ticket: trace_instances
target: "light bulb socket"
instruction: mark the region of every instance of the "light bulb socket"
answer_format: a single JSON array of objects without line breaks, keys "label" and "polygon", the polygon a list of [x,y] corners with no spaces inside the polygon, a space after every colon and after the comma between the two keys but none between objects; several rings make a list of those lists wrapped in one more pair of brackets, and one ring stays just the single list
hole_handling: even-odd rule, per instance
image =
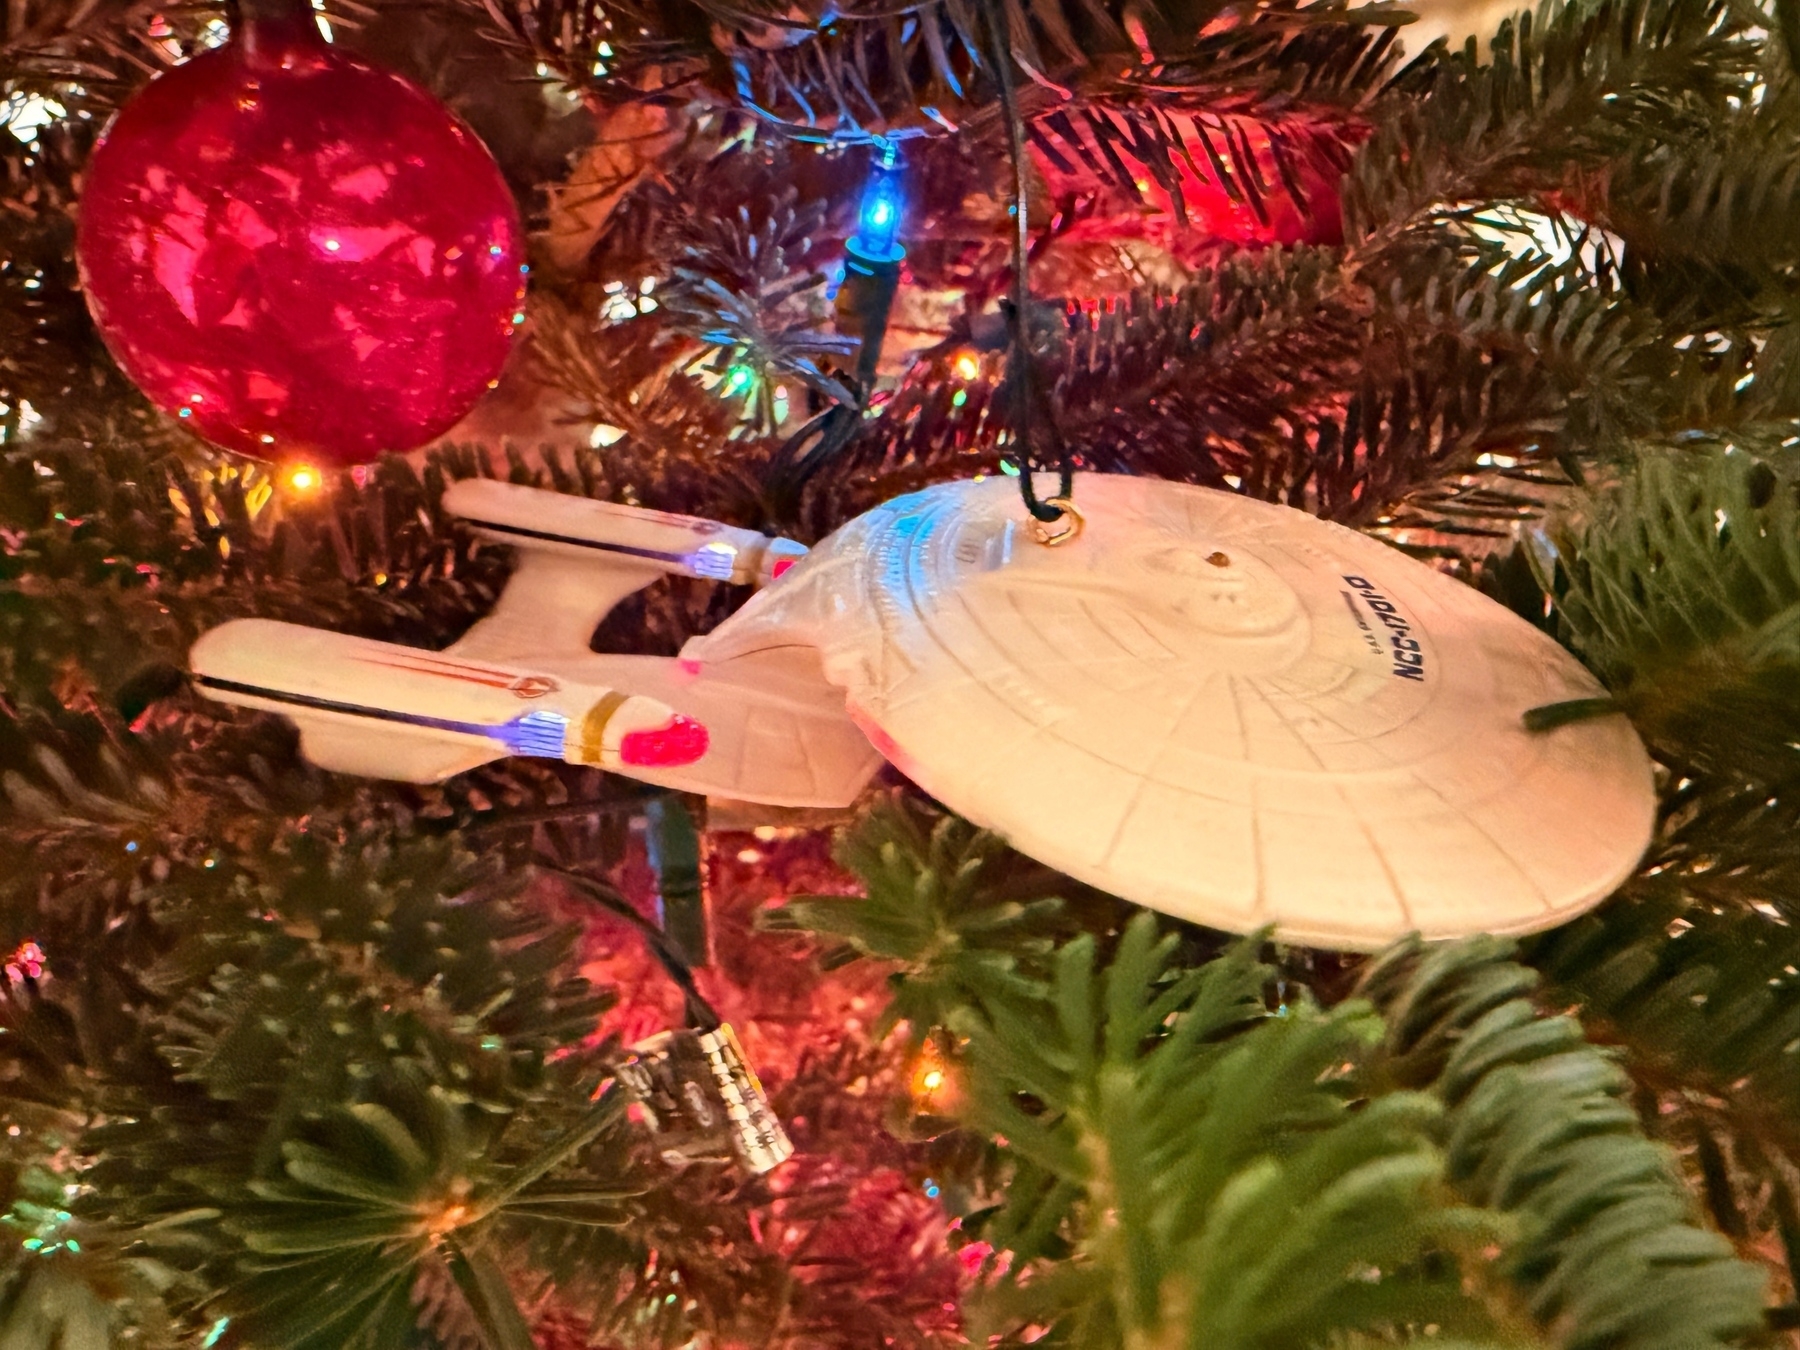
[{"label": "light bulb socket", "polygon": [[884,332],[899,281],[900,265],[898,261],[869,261],[852,252],[846,260],[844,276],[835,298],[836,324],[838,331],[847,336],[863,338]]},{"label": "light bulb socket", "polygon": [[891,268],[897,277],[900,264],[906,256],[905,248],[890,240],[884,247],[857,234],[846,241],[847,269],[859,267],[870,273],[878,269]]}]

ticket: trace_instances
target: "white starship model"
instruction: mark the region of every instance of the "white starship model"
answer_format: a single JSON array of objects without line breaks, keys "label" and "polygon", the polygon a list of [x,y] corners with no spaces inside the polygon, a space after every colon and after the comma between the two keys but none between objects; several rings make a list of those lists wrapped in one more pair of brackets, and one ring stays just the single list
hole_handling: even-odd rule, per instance
[{"label": "white starship model", "polygon": [[[1596,904],[1630,874],[1649,839],[1655,805],[1649,759],[1627,721],[1616,715],[1529,733],[1526,710],[1603,691],[1557,643],[1485,597],[1363,535],[1242,496],[1145,479],[1080,474],[1073,494],[1087,520],[1081,537],[1056,549],[1035,543],[1011,480],[950,483],[894,500],[855,520],[811,551],[741,530],[485,481],[455,484],[445,504],[486,536],[520,546],[521,564],[495,612],[445,653],[432,653],[265,621],[236,621],[206,635],[192,653],[197,681],[212,696],[292,716],[310,759],[340,771],[430,781],[510,753],[551,755],[690,791],[793,807],[847,805],[884,757],[944,803],[1067,875],[1183,918],[1240,932],[1272,923],[1287,940],[1368,949],[1415,930],[1429,938],[1547,928]],[[735,616],[672,659],[590,653],[586,643],[607,609],[664,571],[765,584]]]}]

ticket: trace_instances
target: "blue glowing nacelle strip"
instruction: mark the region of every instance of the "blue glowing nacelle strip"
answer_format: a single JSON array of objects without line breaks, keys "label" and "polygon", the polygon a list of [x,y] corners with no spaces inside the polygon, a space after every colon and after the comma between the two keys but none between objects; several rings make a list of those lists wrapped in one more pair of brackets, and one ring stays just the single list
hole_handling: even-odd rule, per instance
[{"label": "blue glowing nacelle strip", "polygon": [[452,732],[482,737],[504,745],[512,755],[562,759],[569,718],[549,710],[536,710],[499,724],[465,722],[350,703],[199,675],[195,681],[204,688],[249,696],[302,709],[331,712],[431,730]]},{"label": "blue glowing nacelle strip", "polygon": [[524,714],[505,723],[482,728],[476,732],[506,744],[514,755],[559,759],[563,758],[568,717],[545,709]]},{"label": "blue glowing nacelle strip", "polygon": [[736,570],[738,559],[738,550],[730,542],[714,541],[683,557],[688,568],[699,577],[721,581],[730,581]]},{"label": "blue glowing nacelle strip", "polygon": [[732,578],[737,564],[738,550],[730,542],[712,541],[691,552],[677,553],[630,546],[607,541],[563,535],[480,519],[473,519],[469,522],[483,531],[572,546],[685,568],[698,577],[726,581]]}]

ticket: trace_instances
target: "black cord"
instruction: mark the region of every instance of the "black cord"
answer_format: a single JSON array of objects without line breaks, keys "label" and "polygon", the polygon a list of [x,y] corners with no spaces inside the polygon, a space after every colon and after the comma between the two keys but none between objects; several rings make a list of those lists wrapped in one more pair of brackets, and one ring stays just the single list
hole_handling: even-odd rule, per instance
[{"label": "black cord", "polygon": [[[1006,378],[1012,391],[1022,499],[1030,515],[1045,524],[1063,517],[1063,509],[1038,500],[1033,480],[1030,429],[1036,400],[1033,360],[1027,341],[1030,291],[1028,282],[1029,242],[1028,201],[1029,177],[1024,125],[1018,111],[1013,79],[1011,49],[1007,34],[1003,0],[981,0],[989,33],[1002,108],[1007,126],[1009,149],[1014,175],[1013,295],[1008,320],[1011,347]],[[1067,499],[1073,491],[1073,461],[1058,438],[1060,484],[1057,496]]]},{"label": "black cord", "polygon": [[577,872],[539,863],[539,870],[563,881],[609,912],[625,921],[637,930],[654,956],[683,992],[689,1024],[699,1031],[713,1031],[723,1024],[723,1019],[698,990],[691,970],[661,928],[640,914],[621,893],[609,885]]},{"label": "black cord", "polygon": [[[774,459],[777,473],[786,479],[784,495],[796,495],[803,485],[850,442],[863,420],[874,391],[900,273],[900,258],[869,259],[846,247],[850,255],[842,285],[855,302],[861,334],[853,380],[854,404],[840,404],[811,420],[781,445]],[[877,155],[893,144],[878,138],[873,145]]]}]

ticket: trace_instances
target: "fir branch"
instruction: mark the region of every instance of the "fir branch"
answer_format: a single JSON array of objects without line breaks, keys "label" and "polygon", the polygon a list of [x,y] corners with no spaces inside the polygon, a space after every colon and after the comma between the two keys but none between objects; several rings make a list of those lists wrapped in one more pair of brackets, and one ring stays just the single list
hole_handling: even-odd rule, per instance
[{"label": "fir branch", "polygon": [[1665,871],[1675,874],[1689,893],[1710,903],[1735,910],[1770,904],[1787,913],[1800,892],[1800,824],[1790,780],[1773,785],[1727,772],[1718,774],[1697,773],[1676,779],[1664,793],[1659,839],[1643,870],[1650,876]]},{"label": "fir branch", "polygon": [[1756,270],[1773,279],[1785,276],[1800,254],[1791,224],[1800,205],[1800,150],[1785,144],[1791,130],[1778,120],[1746,117],[1727,124],[1712,135],[1659,147],[1659,153],[1627,163],[1611,180],[1603,206],[1610,227],[1622,234],[1630,245],[1653,259],[1694,258],[1725,263],[1740,271]]},{"label": "fir branch", "polygon": [[154,415],[107,355],[89,320],[77,277],[72,213],[81,173],[105,109],[65,90],[52,102],[66,114],[22,141],[9,125],[0,137],[0,406],[0,440],[15,441],[29,433],[101,440],[115,434],[118,423],[153,436]]},{"label": "fir branch", "polygon": [[[1145,173],[1172,192],[1172,210],[1185,221],[1182,174],[1213,180],[1266,220],[1265,198],[1287,198],[1304,214],[1312,208],[1293,167],[1310,162],[1341,170],[1359,134],[1351,115],[1371,101],[1388,76],[1392,21],[1385,12],[1355,13],[1336,5],[1264,4],[1201,32],[1198,17],[1171,6],[1121,13],[1118,6],[1062,0],[1005,0],[1013,56],[1031,82],[1024,108],[1035,140],[1053,160],[1082,163],[1115,189],[1136,199]],[[879,137],[978,136],[997,148],[1002,134],[993,105],[998,96],[976,6],[956,2],[787,9],[713,1],[688,7],[649,3],[602,11],[584,0],[505,4],[484,0],[485,12],[509,42],[553,65],[568,85],[602,101],[653,88],[660,100],[678,80],[715,105],[750,113],[769,131],[802,141],[853,143]],[[602,42],[609,53],[598,76],[595,57]]]},{"label": "fir branch", "polygon": [[[897,988],[943,991],[909,1005],[913,1016],[939,1015],[956,1032],[964,1119],[1004,1139],[1014,1169],[999,1207],[982,1217],[982,1235],[1017,1262],[986,1303],[987,1333],[1035,1322],[1071,1345],[1128,1344],[1134,1337],[1213,1346],[1283,1344],[1331,1326],[1393,1329],[1413,1323],[1546,1336],[1567,1347],[1692,1347],[1736,1345],[1761,1324],[1760,1276],[1697,1225],[1668,1155],[1645,1140],[1625,1098],[1629,1081],[1570,1017],[1540,1017],[1530,1000],[1538,978],[1496,940],[1428,950],[1405,943],[1367,969],[1360,984],[1381,1016],[1354,1002],[1326,1014],[1292,991],[1271,1017],[1266,993],[1275,973],[1255,963],[1249,943],[1196,963],[1176,955],[1181,939],[1140,914],[1103,959],[1094,933],[1061,937],[1031,954],[1026,980],[1013,965],[967,960],[959,945],[918,926],[919,900],[957,877],[957,913],[997,912],[982,897],[981,870],[954,853],[896,848],[892,823],[873,835],[886,845],[853,860],[869,881],[871,898],[805,916],[905,964]],[[1379,1204],[1398,1206],[1419,1246],[1381,1249],[1378,1289],[1350,1292],[1326,1274],[1356,1267],[1361,1242],[1391,1242],[1349,1218]],[[1452,1252],[1478,1282],[1474,1300],[1441,1277]],[[1466,1240],[1499,1242],[1498,1261],[1478,1259]],[[1234,1259],[1229,1281],[1208,1275],[1225,1251]],[[1353,1211],[1333,1207],[1338,1188],[1361,1197]],[[1325,1262],[1307,1278],[1284,1262]],[[1238,1227],[1276,1224],[1283,1240]]]},{"label": "fir branch", "polygon": [[[1595,501],[1586,519],[1569,520],[1552,534],[1543,577],[1568,640],[1611,689],[1660,757],[1684,769],[1774,785],[1793,778],[1800,724],[1794,724],[1800,616],[1800,524],[1792,469],[1777,443],[1786,428],[1777,428],[1737,449],[1695,440],[1686,449],[1646,453],[1615,491]],[[1759,442],[1769,458],[1749,453]]]},{"label": "fir branch", "polygon": [[897,964],[892,999],[882,1017],[883,1029],[905,1020],[915,1046],[935,1027],[947,1025],[956,1010],[1040,996],[1055,935],[1076,933],[1084,918],[1093,923],[1113,907],[1080,895],[1074,908],[1049,888],[1068,884],[1007,854],[997,838],[949,814],[930,814],[899,795],[876,802],[838,842],[838,861],[864,878],[868,894],[857,898],[817,897],[795,899],[765,916],[764,925],[772,931],[805,931],[846,944],[857,955]]},{"label": "fir branch", "polygon": [[[1150,113],[1152,105],[1177,113],[1204,114],[1219,131],[1224,117],[1277,125],[1297,123],[1304,108],[1355,108],[1368,100],[1385,78],[1386,15],[1356,15],[1334,5],[1267,4],[1202,32],[1171,5],[1133,14],[1128,25],[1114,6],[1008,0],[1005,17],[1012,53],[1033,87],[1021,110],[1042,130],[1067,136],[1080,155],[1112,153],[1090,138],[1124,132],[1121,142],[1145,167],[1167,160],[1175,125]],[[901,7],[850,8],[821,25],[771,23],[751,15],[721,16],[742,105],[795,135],[941,134],[951,125],[990,130],[995,86],[975,7],[928,3]],[[1126,120],[1127,127],[1072,129],[1066,117],[1092,109]],[[1271,161],[1234,165],[1260,176]]]},{"label": "fir branch", "polygon": [[[1269,973],[1254,962],[1249,943],[1195,971],[1169,971],[1175,938],[1158,938],[1154,919],[1145,914],[1130,924],[1109,967],[1096,970],[1092,938],[1081,937],[1058,952],[1055,981],[1038,1016],[964,1020],[974,1122],[1007,1138],[1009,1149],[1065,1183],[1067,1211],[1054,1229],[1027,1196],[1003,1206],[988,1230],[1019,1259],[995,1300],[993,1330],[1028,1323],[1054,1326],[1073,1343],[1095,1346],[1160,1343],[1215,1347],[1268,1347],[1321,1339],[1333,1333],[1424,1325],[1479,1329],[1485,1319],[1458,1295],[1455,1275],[1425,1258],[1476,1245],[1496,1235],[1476,1212],[1440,1202],[1438,1160],[1428,1140],[1436,1108],[1418,1093],[1389,1094],[1350,1110],[1356,1087],[1342,1070],[1380,1030],[1366,1007],[1349,1004],[1327,1014],[1297,1003],[1281,1019],[1263,1016],[1260,993]],[[1073,1249],[1052,1271],[1038,1265],[1043,1239],[1059,1229],[1068,1235]]]},{"label": "fir branch", "polygon": [[1800,1229],[1792,1223],[1794,1187],[1800,1176],[1800,1133],[1795,1129],[1800,1093],[1792,1046],[1800,1029],[1800,995],[1793,972],[1800,957],[1800,938],[1765,905],[1721,907],[1693,898],[1689,879],[1664,873],[1575,924],[1531,941],[1526,956],[1544,974],[1553,997],[1573,1002],[1596,1035],[1618,1043],[1637,1087],[1645,1127],[1684,1152],[1694,1184],[1721,1230],[1732,1236],[1746,1257],[1772,1264],[1791,1316],[1800,1260]]},{"label": "fir branch", "polygon": [[[617,467],[629,463],[632,487],[652,497],[702,490],[691,467],[709,461],[730,439],[737,419],[732,405],[710,395],[701,381],[683,368],[700,354],[690,338],[641,319],[598,324],[548,300],[536,306],[531,356],[547,385],[569,397],[590,422],[622,431],[620,448],[607,458]],[[609,496],[599,483],[611,488],[610,475],[601,474],[589,494]]]},{"label": "fir branch", "polygon": [[685,261],[662,290],[659,301],[673,326],[712,348],[713,371],[721,376],[727,364],[748,361],[761,379],[759,389],[764,417],[771,417],[769,389],[785,377],[840,405],[855,404],[855,396],[821,364],[854,351],[854,341],[822,330],[825,278],[815,240],[826,220],[827,206],[818,200],[801,205],[790,188],[753,214],[748,210],[697,213],[688,223]]},{"label": "fir branch", "polygon": [[[1053,388],[1059,427],[1095,468],[1134,468],[1214,486],[1239,485],[1265,461],[1260,451],[1281,438],[1310,396],[1348,380],[1361,343],[1358,308],[1367,299],[1345,283],[1328,252],[1307,250],[1233,258],[1177,296],[1139,298],[1095,316],[1072,312],[1058,325],[1047,314],[1031,325],[1045,384]],[[964,346],[954,341],[919,366],[840,458],[845,471],[924,475],[963,463],[990,464],[1009,421],[985,384],[958,391],[943,375]],[[1247,491],[1278,496],[1282,483],[1256,482]]]},{"label": "fir branch", "polygon": [[1500,1269],[1518,1286],[1533,1319],[1570,1349],[1679,1350],[1740,1344],[1760,1328],[1763,1280],[1757,1270],[1733,1258],[1729,1243],[1693,1224],[1693,1207],[1665,1152],[1645,1140],[1627,1098],[1629,1079],[1605,1053],[1589,1045],[1573,1017],[1541,1017],[1528,999],[1538,977],[1512,960],[1513,945],[1493,938],[1434,948],[1402,942],[1366,969],[1358,988],[1386,1014],[1388,1031],[1372,1070],[1401,1085],[1430,1089],[1445,1103],[1446,1180],[1467,1202],[1499,1210],[1521,1221],[1503,1256]]},{"label": "fir branch", "polygon": [[1789,968],[1800,961],[1800,937],[1785,922],[1750,908],[1720,909],[1692,899],[1679,879],[1640,883],[1615,904],[1528,944],[1527,957],[1550,984],[1554,996],[1575,998],[1597,1031],[1624,1044],[1633,1074],[1647,1085],[1709,1102],[1737,1133],[1757,1136],[1769,1149],[1800,1163],[1800,1082],[1791,1047],[1800,1030],[1800,987]]},{"label": "fir branch", "polygon": [[[1062,334],[1037,324],[1040,365],[1053,382],[1058,425],[1087,465],[1230,488],[1350,524],[1406,528],[1424,522],[1488,532],[1541,510],[1544,493],[1528,497],[1469,482],[1486,457],[1504,457],[1514,472],[1550,470],[1577,447],[1642,426],[1656,415],[1661,331],[1627,300],[1593,288],[1579,263],[1558,264],[1472,247],[1422,250],[1380,291],[1324,249],[1234,257],[1176,297],[1133,300],[1094,316],[1072,311]],[[944,377],[947,365],[968,348],[953,341],[919,365],[840,459],[845,472],[878,473],[882,491],[936,474],[990,467],[1008,423],[985,385],[958,388]]]},{"label": "fir branch", "polygon": [[68,0],[36,0],[32,3],[9,6],[0,24],[0,89],[53,87],[63,82],[98,86],[141,78],[160,68],[167,53],[156,49],[146,32],[155,7],[136,0],[109,0],[105,3],[72,3]]},{"label": "fir branch", "polygon": [[1345,187],[1345,222],[1353,256],[1374,256],[1464,203],[1530,198],[1564,187],[1572,173],[1643,155],[1647,146],[1686,135],[1748,99],[1759,52],[1736,11],[1720,0],[1608,0],[1596,6],[1563,5],[1506,25],[1495,40],[1491,64],[1478,65],[1472,52],[1425,65],[1409,81],[1413,104],[1381,125],[1362,148]]},{"label": "fir branch", "polygon": [[[107,1056],[106,1119],[84,1133],[88,1214],[138,1232],[149,1249],[188,1264],[201,1259],[223,1310],[259,1340],[292,1345],[387,1344],[413,1320],[410,1290],[447,1235],[510,1253],[539,1225],[619,1224],[635,1187],[622,1182],[620,1146],[588,1147],[616,1119],[616,1101],[588,1104],[591,1070],[556,1055],[590,1029],[603,1004],[583,982],[565,977],[571,941],[490,888],[467,893],[470,861],[440,844],[336,853],[298,843],[292,859],[267,859],[262,876],[214,868],[166,889],[159,908],[176,935],[151,973],[139,1033]],[[539,1192],[563,1197],[557,1208],[542,1211]]]}]

